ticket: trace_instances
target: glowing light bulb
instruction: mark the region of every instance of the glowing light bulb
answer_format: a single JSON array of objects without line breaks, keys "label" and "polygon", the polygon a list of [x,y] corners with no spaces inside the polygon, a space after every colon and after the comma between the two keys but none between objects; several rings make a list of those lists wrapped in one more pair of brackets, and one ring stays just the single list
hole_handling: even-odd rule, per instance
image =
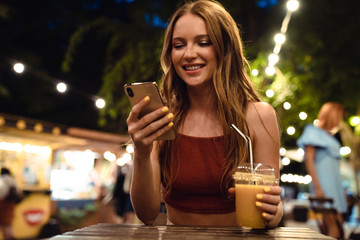
[{"label": "glowing light bulb", "polygon": [[259,73],[257,69],[253,69],[252,72],[253,77],[254,76],[258,76],[258,72]]},{"label": "glowing light bulb", "polygon": [[288,157],[284,157],[283,159],[282,157],[282,163],[285,167],[286,166],[290,164],[290,159]]},{"label": "glowing light bulb", "polygon": [[266,92],[266,96],[269,97],[269,98],[274,96],[274,91],[270,89],[269,88]]},{"label": "glowing light bulb", "polygon": [[101,109],[105,107],[106,103],[104,99],[99,98],[99,99],[96,100],[95,104],[97,108]]},{"label": "glowing light bulb", "polygon": [[56,87],[58,92],[62,93],[66,92],[67,88],[67,85],[65,83],[61,82],[59,83],[58,83]]},{"label": "glowing light bulb", "polygon": [[126,148],[126,152],[131,153],[135,152],[134,151],[134,147],[131,145],[127,145]]},{"label": "glowing light bulb", "polygon": [[274,42],[275,40],[276,44],[282,45],[285,41],[286,39],[285,35],[281,33],[277,33],[274,37]]},{"label": "glowing light bulb", "polygon": [[346,156],[350,154],[351,152],[351,148],[347,146],[342,147],[340,149],[340,153],[342,156]]},{"label": "glowing light bulb", "polygon": [[296,129],[292,126],[291,126],[287,128],[287,134],[290,135],[294,135],[296,131]]},{"label": "glowing light bulb", "polygon": [[301,120],[305,120],[307,117],[308,116],[307,113],[303,112],[301,112],[299,113],[299,117]]},{"label": "glowing light bulb", "polygon": [[275,73],[275,68],[273,67],[268,66],[265,70],[266,74],[269,76],[273,76]]},{"label": "glowing light bulb", "polygon": [[291,108],[291,104],[289,102],[285,102],[284,101],[283,106],[285,110],[289,110]]},{"label": "glowing light bulb", "polygon": [[279,60],[279,56],[277,54],[271,53],[273,54],[270,54],[268,58],[269,62],[270,67],[271,66],[274,66]]},{"label": "glowing light bulb", "polygon": [[297,10],[299,6],[299,2],[296,0],[289,0],[287,3],[287,9],[292,12],[296,11]]},{"label": "glowing light bulb", "polygon": [[25,69],[25,66],[21,63],[17,63],[15,64],[14,64],[13,68],[15,72],[20,74],[21,72],[22,74]]},{"label": "glowing light bulb", "polygon": [[360,117],[358,116],[354,116],[350,118],[350,125],[354,127],[355,126],[359,124],[360,122]]}]

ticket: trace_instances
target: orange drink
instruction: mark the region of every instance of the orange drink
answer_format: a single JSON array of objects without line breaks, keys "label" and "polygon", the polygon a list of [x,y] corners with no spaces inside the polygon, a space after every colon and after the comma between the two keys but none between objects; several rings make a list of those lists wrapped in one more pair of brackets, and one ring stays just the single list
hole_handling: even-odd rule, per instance
[{"label": "orange drink", "polygon": [[263,193],[264,186],[259,185],[255,185],[235,184],[236,198],[236,216],[237,222],[239,226],[245,226],[253,228],[265,228],[265,223],[261,215],[261,211],[255,206],[256,198],[256,194]]},{"label": "orange drink", "polygon": [[265,222],[262,216],[262,212],[255,205],[257,200],[256,195],[260,193],[264,193],[265,186],[274,185],[277,183],[277,179],[275,177],[273,168],[269,166],[264,165],[260,164],[256,164],[251,168],[250,164],[241,164],[237,169],[237,170],[233,176],[235,183],[235,192],[236,212],[236,216],[237,222],[239,226],[248,227],[256,229],[260,229],[265,228]]}]

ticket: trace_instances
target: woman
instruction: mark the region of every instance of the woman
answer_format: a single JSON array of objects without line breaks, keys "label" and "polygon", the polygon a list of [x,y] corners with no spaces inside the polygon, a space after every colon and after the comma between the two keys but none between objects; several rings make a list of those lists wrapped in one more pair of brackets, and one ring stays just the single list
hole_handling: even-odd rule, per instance
[{"label": "woman", "polygon": [[[309,174],[312,178],[311,191],[315,196],[322,197],[328,197],[334,199],[334,205],[338,212],[338,219],[342,224],[342,218],[341,213],[345,213],[347,209],[345,196],[339,169],[340,169],[340,158],[341,160],[340,149],[341,145],[334,136],[339,129],[339,126],[343,119],[344,115],[344,109],[341,104],[334,102],[327,102],[320,109],[315,125],[307,125],[305,128],[303,133],[296,143],[305,150],[305,155],[304,159],[306,168]],[[340,234],[336,225],[335,219],[327,214],[323,214],[323,222],[326,227],[329,236],[336,238],[338,238]]]},{"label": "woman", "polygon": [[[246,142],[228,126],[233,123],[251,138],[253,145],[254,161],[272,166],[279,177],[279,134],[275,111],[270,105],[261,102],[246,72],[247,61],[243,55],[241,38],[236,24],[228,12],[218,2],[201,0],[188,3],[178,9],[172,17],[165,35],[161,61],[163,71],[162,84],[162,92],[169,107],[160,108],[138,120],[139,113],[151,99],[147,96],[133,107],[127,120],[128,130],[134,144],[134,169],[131,196],[136,214],[145,224],[152,224],[159,213],[161,197],[165,201],[169,223],[181,225],[223,225],[232,226],[236,225],[234,194],[232,176],[238,164],[250,160]],[[282,216],[282,207],[280,197],[281,189],[278,185],[265,190],[257,203],[269,227],[276,227]],[[177,136],[175,140],[167,141],[155,141],[156,138],[171,128],[175,129]]]}]

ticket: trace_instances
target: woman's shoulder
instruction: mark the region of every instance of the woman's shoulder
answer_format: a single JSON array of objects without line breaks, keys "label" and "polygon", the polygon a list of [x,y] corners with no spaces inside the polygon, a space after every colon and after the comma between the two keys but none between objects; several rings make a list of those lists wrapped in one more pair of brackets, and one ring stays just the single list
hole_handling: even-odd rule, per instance
[{"label": "woman's shoulder", "polygon": [[279,134],[279,128],[278,124],[277,115],[274,108],[270,104],[263,102],[250,102],[247,107],[246,115],[246,119],[252,136],[256,136],[261,137],[270,134],[274,136]]},{"label": "woman's shoulder", "polygon": [[330,135],[323,129],[312,124],[307,124],[304,128],[304,130],[302,134],[302,135],[306,136],[319,135],[322,137],[326,137]]},{"label": "woman's shoulder", "polygon": [[326,133],[326,131],[312,124],[307,124],[305,127],[303,132],[300,137],[297,141],[297,144],[299,147],[304,149],[306,145],[316,146],[317,147],[325,147],[327,146],[329,141],[331,141],[330,139],[330,135]]},{"label": "woman's shoulder", "polygon": [[265,102],[249,102],[247,107],[246,116],[248,121],[252,121],[261,120],[263,121],[275,119],[273,118],[276,117],[276,113],[273,107],[269,104]]}]

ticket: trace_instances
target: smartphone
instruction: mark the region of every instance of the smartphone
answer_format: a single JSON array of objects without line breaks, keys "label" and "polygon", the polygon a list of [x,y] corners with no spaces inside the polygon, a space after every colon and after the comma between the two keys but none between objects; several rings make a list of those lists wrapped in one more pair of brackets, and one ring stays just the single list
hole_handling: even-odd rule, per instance
[{"label": "smartphone", "polygon": [[[124,87],[125,92],[129,100],[131,105],[133,106],[141,100],[147,96],[149,96],[151,100],[140,113],[140,117],[141,117],[161,107],[165,106],[165,105],[162,99],[156,82],[138,82],[136,83],[126,84]],[[165,133],[156,139],[158,140],[171,140],[175,138],[175,133],[174,129],[171,129]]]}]

